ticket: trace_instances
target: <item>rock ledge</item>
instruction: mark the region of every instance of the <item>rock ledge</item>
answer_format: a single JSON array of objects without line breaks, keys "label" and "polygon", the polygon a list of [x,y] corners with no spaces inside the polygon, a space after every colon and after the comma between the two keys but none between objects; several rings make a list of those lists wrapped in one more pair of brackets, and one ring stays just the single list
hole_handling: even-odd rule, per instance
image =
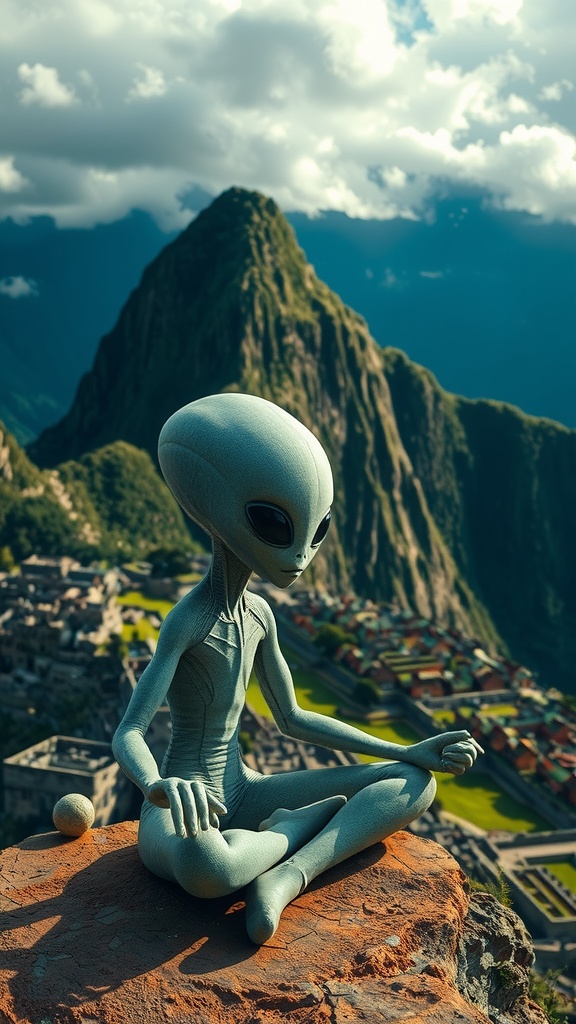
[{"label": "rock ledge", "polygon": [[156,1024],[278,1024],[285,1019],[296,1024],[351,1024],[360,1020],[376,1024],[488,1024],[546,1024],[543,1012],[526,998],[528,972],[533,958],[529,938],[518,918],[484,893],[469,903],[464,877],[453,858],[434,843],[401,832],[326,874],[287,909],[272,944],[256,949],[245,936],[242,896],[201,902],[149,874],[139,860],[135,844],[138,824],[130,822],[90,831],[78,839],[68,840],[56,833],[33,837],[0,855],[2,930],[0,942],[0,1020],[13,1024]]}]

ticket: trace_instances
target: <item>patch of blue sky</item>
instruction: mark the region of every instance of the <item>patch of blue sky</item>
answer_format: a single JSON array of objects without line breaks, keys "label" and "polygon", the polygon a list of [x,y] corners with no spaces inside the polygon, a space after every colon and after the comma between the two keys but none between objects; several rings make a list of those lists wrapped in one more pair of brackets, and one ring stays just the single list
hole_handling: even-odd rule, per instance
[{"label": "patch of blue sky", "polygon": [[392,0],[389,6],[390,16],[399,42],[407,46],[411,46],[415,43],[416,34],[423,31],[432,31],[434,26],[428,15],[425,5],[419,0]]}]

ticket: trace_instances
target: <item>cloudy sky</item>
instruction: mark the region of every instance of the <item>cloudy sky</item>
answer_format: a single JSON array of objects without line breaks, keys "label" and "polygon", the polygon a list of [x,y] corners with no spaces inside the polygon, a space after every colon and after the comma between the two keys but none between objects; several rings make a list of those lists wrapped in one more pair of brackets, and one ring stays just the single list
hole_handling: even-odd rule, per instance
[{"label": "cloudy sky", "polygon": [[109,330],[147,262],[217,194],[234,184],[273,196],[296,227],[298,238],[321,277],[366,318],[378,342],[399,347],[432,370],[446,389],[472,397],[499,398],[576,428],[576,77],[574,57],[575,0],[39,0],[3,0],[0,29],[0,417],[24,440],[65,412],[103,334]]},{"label": "cloudy sky", "polygon": [[[87,227],[117,220],[136,207],[150,212],[164,229],[182,228],[190,219],[190,190],[197,185],[214,194],[235,183],[273,195],[285,211],[339,210],[355,218],[421,217],[439,180],[487,190],[494,206],[576,224],[576,75],[574,71],[576,4],[567,0],[259,0],[4,0],[1,35],[0,214],[19,220],[49,213],[60,227]],[[4,285],[21,290],[26,282]]]}]

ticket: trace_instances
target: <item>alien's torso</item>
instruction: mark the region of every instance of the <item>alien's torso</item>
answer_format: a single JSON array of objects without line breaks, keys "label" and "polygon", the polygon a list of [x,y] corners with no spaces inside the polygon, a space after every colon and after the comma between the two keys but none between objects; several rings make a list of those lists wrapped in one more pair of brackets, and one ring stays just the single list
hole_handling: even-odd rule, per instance
[{"label": "alien's torso", "polygon": [[184,652],[180,659],[167,696],[172,718],[172,738],[162,766],[162,775],[202,780],[211,792],[224,801],[230,812],[248,772],[241,759],[238,738],[242,710],[257,648],[265,633],[262,617],[258,613],[257,598],[247,592],[233,616],[223,611],[216,615],[204,639]]}]

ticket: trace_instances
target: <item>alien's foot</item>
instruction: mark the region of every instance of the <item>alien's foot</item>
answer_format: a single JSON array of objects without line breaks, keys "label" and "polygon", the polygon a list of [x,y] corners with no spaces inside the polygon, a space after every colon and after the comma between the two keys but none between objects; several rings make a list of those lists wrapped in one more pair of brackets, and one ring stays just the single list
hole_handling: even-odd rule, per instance
[{"label": "alien's foot", "polygon": [[346,797],[342,795],[336,795],[293,810],[279,808],[259,824],[258,831],[270,830],[281,833],[287,837],[289,844],[286,856],[290,855],[320,832],[328,823],[335,814],[346,802]]},{"label": "alien's foot", "polygon": [[265,943],[274,935],[284,908],[303,891],[306,885],[306,880],[300,870],[292,864],[285,863],[275,866],[253,880],[246,890],[246,925],[249,938],[257,945]]}]

